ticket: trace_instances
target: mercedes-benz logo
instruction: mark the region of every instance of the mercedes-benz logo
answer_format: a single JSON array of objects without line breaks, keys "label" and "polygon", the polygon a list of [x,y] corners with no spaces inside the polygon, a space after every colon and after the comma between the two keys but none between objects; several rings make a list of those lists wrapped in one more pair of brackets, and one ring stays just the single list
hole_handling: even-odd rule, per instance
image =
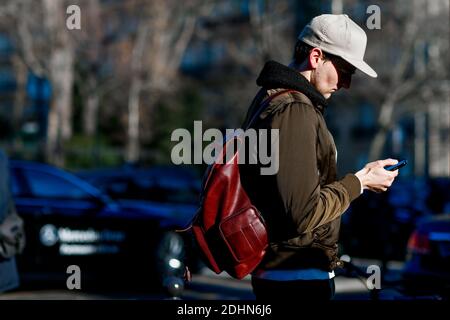
[{"label": "mercedes-benz logo", "polygon": [[52,246],[54,245],[59,241],[58,232],[55,226],[51,224],[45,224],[40,230],[40,239],[41,243],[45,246]]}]

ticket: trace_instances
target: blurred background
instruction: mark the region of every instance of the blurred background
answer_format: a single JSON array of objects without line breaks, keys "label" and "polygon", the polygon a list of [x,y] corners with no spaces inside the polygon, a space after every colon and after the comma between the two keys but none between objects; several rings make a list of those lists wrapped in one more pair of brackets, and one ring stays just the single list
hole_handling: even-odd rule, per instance
[{"label": "blurred background", "polygon": [[[188,0],[184,1],[132,0],[2,0],[0,6],[0,145],[11,158],[12,188],[18,211],[25,221],[28,242],[24,254],[17,259],[23,285],[9,297],[35,297],[33,289],[50,289],[50,279],[54,279],[56,288],[66,289],[67,265],[79,265],[84,275],[93,274],[92,279],[107,275],[100,297],[129,297],[123,291],[113,289],[119,279],[130,285],[129,277],[136,276],[144,298],[162,297],[166,294],[194,298],[252,298],[248,281],[230,286],[202,269],[198,261],[198,281],[185,288],[180,278],[187,240],[172,230],[185,226],[195,213],[203,165],[173,166],[170,159],[172,130],[179,128],[193,129],[193,120],[203,120],[203,128],[239,128],[257,88],[255,81],[265,61],[272,59],[288,65],[299,32],[314,16],[324,13],[346,13],[367,32],[366,60],[379,74],[375,80],[356,71],[351,89],[334,95],[326,112],[326,119],[339,151],[338,167],[341,175],[359,170],[367,162],[386,157],[409,160],[391,190],[384,194],[363,194],[343,216],[341,252],[355,258],[362,268],[373,263],[381,266],[384,275],[392,275],[394,285],[410,295],[447,296],[450,282],[450,123],[449,0],[398,0],[394,1],[336,0],[305,1],[283,0]],[[152,296],[146,294],[161,285],[165,294]],[[369,29],[371,15],[379,24],[379,28]],[[344,285],[336,287],[340,293],[349,292]],[[61,291],[54,291],[49,297],[61,297]],[[371,5],[379,6],[378,12],[367,10]],[[83,280],[87,287],[93,280]]]}]

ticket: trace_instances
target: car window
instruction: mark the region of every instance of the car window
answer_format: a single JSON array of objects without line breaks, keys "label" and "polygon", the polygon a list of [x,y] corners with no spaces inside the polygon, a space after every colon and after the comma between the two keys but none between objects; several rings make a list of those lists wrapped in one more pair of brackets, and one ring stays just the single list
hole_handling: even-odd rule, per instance
[{"label": "car window", "polygon": [[116,180],[113,179],[109,180],[105,180],[100,183],[101,187],[99,187],[113,198],[118,199],[125,199],[146,200],[164,203],[195,204],[198,200],[199,192],[194,188],[189,186],[185,186],[180,183],[174,185],[160,184],[154,181],[144,180],[139,180],[139,181],[128,179]]},{"label": "car window", "polygon": [[90,199],[93,197],[91,195],[76,185],[60,177],[42,172],[31,171],[29,170],[25,170],[25,175],[28,181],[30,189],[32,196],[37,197],[43,198],[64,199],[72,199],[76,200],[85,199]]},{"label": "car window", "polygon": [[143,194],[142,194],[141,198],[159,202],[168,203],[177,203],[192,204],[197,203],[199,193],[194,189],[190,187],[179,187],[164,185],[154,184],[141,189]]},{"label": "car window", "polygon": [[123,194],[127,192],[127,190],[129,187],[129,181],[127,180],[118,180],[110,179],[112,180],[107,180],[102,183],[103,185],[107,186],[108,191],[112,194],[117,195]]},{"label": "car window", "polygon": [[22,187],[22,186],[19,181],[19,178],[17,174],[16,170],[11,170],[10,180],[11,188],[11,192],[13,196],[20,196],[24,194],[25,192]]}]

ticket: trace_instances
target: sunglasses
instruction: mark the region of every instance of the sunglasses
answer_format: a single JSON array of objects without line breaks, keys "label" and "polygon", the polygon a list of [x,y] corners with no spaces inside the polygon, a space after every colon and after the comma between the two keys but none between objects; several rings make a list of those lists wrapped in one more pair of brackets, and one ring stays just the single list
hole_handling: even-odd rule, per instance
[{"label": "sunglasses", "polygon": [[331,61],[338,72],[343,76],[350,77],[355,73],[356,69],[356,68],[341,58],[337,56],[332,55],[323,53],[324,60],[325,59],[327,59]]}]

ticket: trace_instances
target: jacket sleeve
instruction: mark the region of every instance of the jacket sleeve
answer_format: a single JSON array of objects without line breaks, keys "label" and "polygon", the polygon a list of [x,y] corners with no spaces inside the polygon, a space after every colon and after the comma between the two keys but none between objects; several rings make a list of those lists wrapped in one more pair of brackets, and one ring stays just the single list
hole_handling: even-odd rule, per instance
[{"label": "jacket sleeve", "polygon": [[308,232],[339,217],[348,207],[351,201],[358,197],[360,193],[360,181],[354,174],[348,174],[341,180],[320,187],[320,175],[317,163],[318,115],[312,106],[296,102],[289,105],[280,112],[274,115],[272,122],[272,129],[279,129],[279,168],[276,179],[285,210],[292,218],[299,234]]}]

